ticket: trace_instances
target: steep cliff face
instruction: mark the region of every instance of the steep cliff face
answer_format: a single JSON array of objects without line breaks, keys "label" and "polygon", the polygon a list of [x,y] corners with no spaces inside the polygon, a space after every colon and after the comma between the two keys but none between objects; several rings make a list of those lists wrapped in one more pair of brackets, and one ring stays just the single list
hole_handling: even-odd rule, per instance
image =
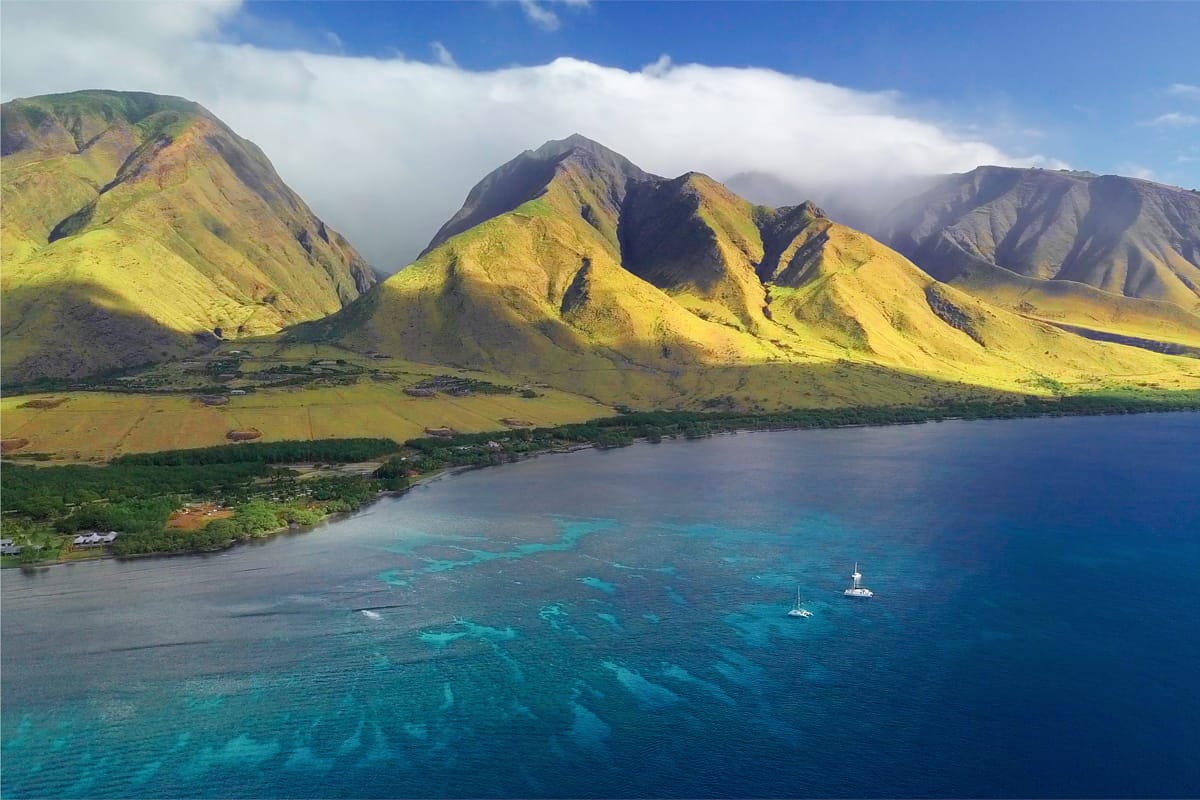
[{"label": "steep cliff face", "polygon": [[327,227],[279,177],[264,154],[203,108],[184,99],[136,93],[94,91],[13,101],[2,106],[3,198],[3,370],[6,384],[44,377],[71,377],[156,360],[193,349],[218,329],[223,337],[276,332],[284,326],[334,313],[376,283],[371,269],[340,234]]}]

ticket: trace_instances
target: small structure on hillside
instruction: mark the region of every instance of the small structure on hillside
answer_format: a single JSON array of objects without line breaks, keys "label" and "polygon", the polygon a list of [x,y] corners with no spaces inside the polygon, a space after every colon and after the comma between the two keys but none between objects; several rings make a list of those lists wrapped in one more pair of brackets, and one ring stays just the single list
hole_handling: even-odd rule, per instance
[{"label": "small structure on hillside", "polygon": [[427,427],[425,429],[426,434],[436,437],[447,438],[455,437],[456,432],[453,428],[445,427],[431,428]]}]

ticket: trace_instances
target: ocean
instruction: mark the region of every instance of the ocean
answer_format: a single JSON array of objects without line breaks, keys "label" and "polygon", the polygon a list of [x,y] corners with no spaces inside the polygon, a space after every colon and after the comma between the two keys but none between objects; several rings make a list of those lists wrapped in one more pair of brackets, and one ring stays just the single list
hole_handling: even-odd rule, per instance
[{"label": "ocean", "polygon": [[[0,789],[5,797],[1197,797],[1200,786],[1200,414],[932,423],[909,426],[748,434],[558,455],[442,478],[333,524],[208,556],[83,563],[28,574],[7,569],[0,580]],[[843,596],[856,562],[875,597],[861,601]],[[812,618],[787,617],[799,588]]]}]

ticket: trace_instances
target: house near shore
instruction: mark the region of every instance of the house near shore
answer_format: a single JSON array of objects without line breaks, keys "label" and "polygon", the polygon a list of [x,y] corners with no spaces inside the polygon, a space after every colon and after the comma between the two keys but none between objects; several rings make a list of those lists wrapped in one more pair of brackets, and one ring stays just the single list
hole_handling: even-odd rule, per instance
[{"label": "house near shore", "polygon": [[73,546],[81,548],[89,548],[100,547],[111,544],[118,535],[116,532],[111,531],[106,534],[102,534],[98,532],[92,532],[76,536],[72,541]]},{"label": "house near shore", "polygon": [[21,546],[15,544],[13,540],[8,538],[0,539],[0,555],[19,555],[22,549]]}]

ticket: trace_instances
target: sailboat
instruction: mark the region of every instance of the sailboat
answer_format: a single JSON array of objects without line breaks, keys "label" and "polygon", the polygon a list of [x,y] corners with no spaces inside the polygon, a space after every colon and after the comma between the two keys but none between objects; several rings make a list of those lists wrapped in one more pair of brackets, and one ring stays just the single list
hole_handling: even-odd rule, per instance
[{"label": "sailboat", "polygon": [[812,612],[802,607],[802,601],[799,586],[797,592],[796,604],[788,613],[789,616],[796,617],[812,617]]},{"label": "sailboat", "polygon": [[858,564],[856,561],[852,579],[851,586],[844,591],[844,594],[849,597],[856,597],[869,598],[873,596],[873,592],[869,589],[861,585],[862,576],[858,568]]}]

